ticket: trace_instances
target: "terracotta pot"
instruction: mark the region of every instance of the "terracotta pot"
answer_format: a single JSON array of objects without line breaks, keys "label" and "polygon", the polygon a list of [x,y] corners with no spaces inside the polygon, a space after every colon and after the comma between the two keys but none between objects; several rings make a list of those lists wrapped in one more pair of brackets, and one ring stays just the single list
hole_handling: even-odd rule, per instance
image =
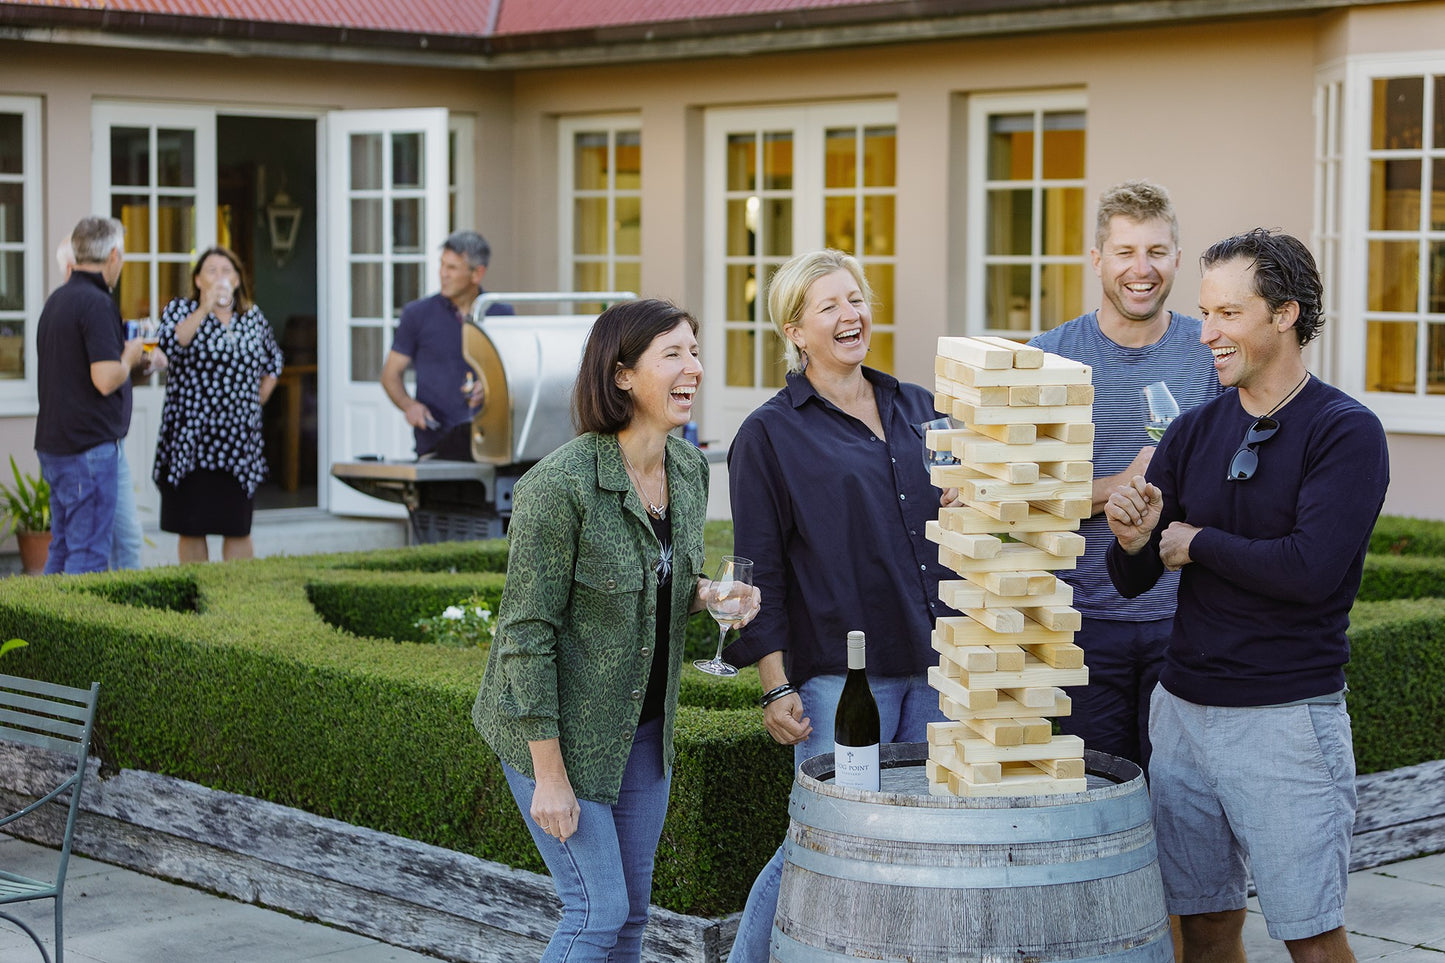
[{"label": "terracotta pot", "polygon": [[52,532],[48,531],[17,533],[16,537],[25,575],[42,575],[47,561]]}]

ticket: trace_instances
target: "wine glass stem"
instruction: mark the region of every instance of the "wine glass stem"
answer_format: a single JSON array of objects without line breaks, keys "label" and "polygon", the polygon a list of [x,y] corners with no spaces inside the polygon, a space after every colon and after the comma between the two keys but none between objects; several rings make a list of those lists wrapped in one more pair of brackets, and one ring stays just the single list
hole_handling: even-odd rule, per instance
[{"label": "wine glass stem", "polygon": [[721,662],[725,639],[728,627],[720,625],[720,636],[717,651],[714,657],[714,662]]}]

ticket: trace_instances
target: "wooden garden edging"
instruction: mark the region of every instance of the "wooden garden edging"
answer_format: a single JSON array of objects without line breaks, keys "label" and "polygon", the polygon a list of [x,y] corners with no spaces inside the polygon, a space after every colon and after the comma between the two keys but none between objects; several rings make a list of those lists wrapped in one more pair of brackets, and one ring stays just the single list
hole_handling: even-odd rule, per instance
[{"label": "wooden garden edging", "polygon": [[[465,963],[499,963],[538,958],[557,919],[557,906],[548,877],[271,803],[133,769],[101,778],[93,758],[73,848],[83,855],[347,929],[401,947]],[[1352,871],[1445,850],[1445,759],[1358,778],[1359,807],[1350,865]],[[641,958],[648,963],[719,963],[736,933],[737,914],[720,920],[689,916],[654,907]],[[0,802],[27,796],[53,761],[46,755],[0,741]],[[28,840],[57,846],[61,825],[32,825]]]}]

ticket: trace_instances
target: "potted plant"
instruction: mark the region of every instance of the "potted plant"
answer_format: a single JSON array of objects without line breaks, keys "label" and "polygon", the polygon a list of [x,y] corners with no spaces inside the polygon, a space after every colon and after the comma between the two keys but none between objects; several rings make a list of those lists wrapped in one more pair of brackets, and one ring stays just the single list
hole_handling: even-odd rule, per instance
[{"label": "potted plant", "polygon": [[0,480],[0,533],[14,532],[19,546],[22,564],[26,574],[37,575],[43,573],[51,537],[50,493],[48,484],[42,479],[21,472],[12,454],[9,460],[15,483],[13,487]]}]

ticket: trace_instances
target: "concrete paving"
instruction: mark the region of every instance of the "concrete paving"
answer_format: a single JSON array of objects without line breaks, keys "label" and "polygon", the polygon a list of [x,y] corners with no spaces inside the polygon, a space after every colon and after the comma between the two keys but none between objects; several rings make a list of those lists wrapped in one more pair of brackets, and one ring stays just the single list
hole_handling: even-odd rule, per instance
[{"label": "concrete paving", "polygon": [[[363,936],[80,857],[72,857],[65,898],[65,957],[73,963],[304,963],[422,963],[436,958],[387,945]],[[1352,873],[1345,917],[1352,947],[1360,961],[1387,960],[1391,963],[1445,963],[1445,854],[1439,854]],[[28,875],[46,878],[54,862],[53,850],[0,835],[0,866]],[[1285,963],[1290,959],[1284,944],[1270,939],[1256,901],[1252,899],[1245,929],[1245,947],[1252,963]],[[22,931],[0,920],[0,961],[39,960],[39,954]],[[35,927],[50,948],[54,933],[49,901],[3,908]]]}]

